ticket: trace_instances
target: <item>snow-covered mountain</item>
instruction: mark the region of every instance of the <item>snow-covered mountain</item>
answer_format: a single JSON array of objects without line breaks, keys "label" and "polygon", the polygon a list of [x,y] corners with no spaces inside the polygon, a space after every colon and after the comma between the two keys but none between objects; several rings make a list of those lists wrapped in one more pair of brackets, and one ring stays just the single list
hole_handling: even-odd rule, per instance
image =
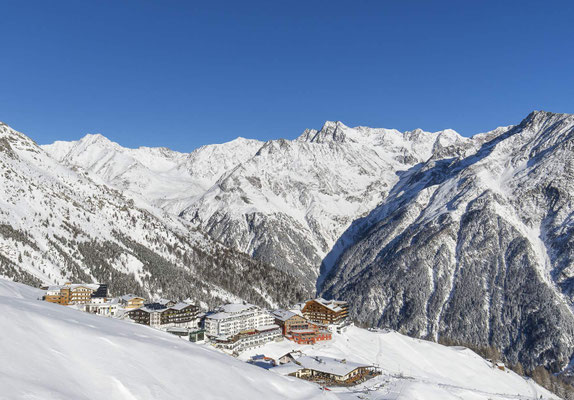
[{"label": "snow-covered mountain", "polygon": [[574,349],[574,320],[572,310],[574,292],[574,115],[534,112],[517,126],[475,138],[475,147],[450,158],[431,158],[402,175],[383,202],[366,217],[355,222],[343,237],[349,243],[324,285],[322,294],[351,300],[354,305],[352,312],[357,319],[369,324],[399,328],[411,335],[502,348],[510,362],[521,361],[528,369],[542,363],[558,371],[568,364]]},{"label": "snow-covered mountain", "polygon": [[274,272],[292,274],[309,291],[317,284],[321,294],[350,300],[353,317],[363,323],[400,329],[412,335],[476,345],[500,347],[511,362],[521,361],[528,369],[542,363],[558,371],[567,364],[574,350],[574,264],[573,219],[574,146],[573,115],[534,112],[518,125],[504,127],[466,139],[450,129],[434,133],[417,130],[403,133],[393,130],[346,126],[339,122],[328,122],[319,130],[308,130],[295,140],[250,141],[243,139],[220,145],[206,146],[186,155],[163,149],[125,149],[98,136],[89,136],[77,142],[43,146],[53,159],[70,168],[78,168],[78,176],[105,184],[142,206],[148,203],[157,215],[159,206],[173,223],[186,229],[191,225],[227,246],[274,267]]},{"label": "snow-covered mountain", "polygon": [[270,354],[283,355],[294,348],[301,349],[313,356],[327,356],[380,365],[382,375],[353,388],[334,388],[329,392],[320,391],[317,385],[250,365],[204,345],[190,343],[164,332],[130,322],[95,316],[66,307],[36,300],[43,292],[26,286],[0,279],[0,323],[3,339],[0,343],[0,354],[6,362],[0,363],[0,399],[12,400],[27,399],[53,400],[70,398],[140,399],[169,400],[186,399],[324,399],[409,399],[439,400],[448,399],[504,400],[517,399],[558,399],[535,383],[510,372],[497,369],[468,349],[442,346],[434,343],[409,338],[394,332],[371,332],[353,327],[343,334],[335,334],[334,341],[315,346],[303,346],[287,341],[271,343],[242,355],[243,360],[254,354]]},{"label": "snow-covered mountain", "polygon": [[160,149],[125,149],[98,135],[89,135],[77,142],[58,142],[43,148],[56,159],[67,165],[81,167],[118,189],[140,195],[169,212],[180,215],[225,244],[299,277],[311,288],[315,285],[323,259],[351,222],[367,213],[380,203],[398,180],[398,173],[426,160],[433,154],[442,153],[446,156],[455,145],[463,146],[469,141],[451,130],[430,133],[419,130],[402,133],[392,129],[350,128],[339,122],[327,122],[320,131],[307,130],[296,140],[274,140],[264,143],[242,139],[219,145],[205,146],[187,155]]},{"label": "snow-covered mountain", "polygon": [[[305,294],[301,285],[282,272],[255,261],[246,255],[219,243],[179,218],[160,209],[135,196],[130,199],[108,185],[93,180],[87,173],[61,165],[27,137],[2,124],[0,130],[0,275],[30,283],[51,283],[68,281],[107,282],[115,294],[134,292],[151,297],[163,295],[178,298],[191,298],[211,305],[226,299],[243,299],[264,305],[275,305],[301,299]],[[92,137],[96,142],[104,140],[100,137]],[[172,159],[178,156],[165,151]]]},{"label": "snow-covered mountain", "polygon": [[89,134],[80,140],[69,142],[60,141],[41,147],[58,161],[66,165],[80,167],[114,187],[143,197],[154,206],[158,206],[173,214],[178,214],[208,190],[222,174],[249,158],[261,147],[262,142],[240,138],[224,144],[204,146],[187,155],[164,148],[155,148],[141,147],[137,149],[124,148],[99,134]]}]

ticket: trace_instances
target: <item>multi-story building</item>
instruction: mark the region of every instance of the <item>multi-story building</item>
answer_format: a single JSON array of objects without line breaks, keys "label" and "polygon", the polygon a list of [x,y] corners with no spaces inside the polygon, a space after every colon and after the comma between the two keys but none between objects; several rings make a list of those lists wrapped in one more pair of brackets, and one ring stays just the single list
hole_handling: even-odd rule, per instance
[{"label": "multi-story building", "polygon": [[276,310],[271,314],[274,316],[276,324],[282,327],[283,335],[288,339],[296,342],[300,344],[314,344],[319,341],[331,340],[332,335],[325,326],[311,322],[296,312],[285,310]]},{"label": "multi-story building", "polygon": [[173,327],[177,327],[197,329],[199,320],[198,316],[199,312],[198,306],[191,304],[182,302],[177,303],[170,307],[166,307],[158,303],[152,303],[140,308],[128,311],[127,313],[130,318],[137,323],[151,326],[151,327],[163,329]]},{"label": "multi-story building", "polygon": [[93,284],[75,284],[67,283],[63,285],[53,286],[48,287],[44,300],[46,301],[63,305],[68,305],[77,304],[82,305],[92,302],[92,294],[96,293],[99,298],[104,292],[107,297],[107,285]]},{"label": "multi-story building", "polygon": [[272,312],[271,314],[274,318],[275,324],[279,325],[282,329],[283,335],[287,335],[290,331],[294,330],[309,329],[312,324],[306,319],[301,315],[291,311],[279,309]]},{"label": "multi-story building", "polygon": [[346,301],[328,300],[317,298],[308,301],[305,305],[302,310],[303,315],[310,321],[321,324],[334,324],[336,325],[345,323],[348,317],[348,304]]},{"label": "multi-story building", "polygon": [[290,331],[286,338],[295,342],[299,344],[314,344],[319,341],[327,341],[332,339],[332,334],[327,330],[322,330],[315,327],[311,327],[307,329],[299,329]]},{"label": "multi-story building", "polygon": [[107,301],[101,302],[96,297],[92,302],[85,305],[85,310],[86,312],[103,316],[113,317],[117,317],[120,315],[120,311],[123,311],[123,307],[119,303],[118,298],[107,299]]},{"label": "multi-story building", "polygon": [[261,326],[257,328],[241,332],[229,337],[218,337],[213,340],[213,344],[217,347],[227,352],[235,354],[254,348],[260,347],[269,342],[282,339],[281,328],[275,324],[265,326]]},{"label": "multi-story building", "polygon": [[205,316],[204,326],[207,335],[211,337],[230,337],[244,331],[255,329],[264,326],[272,325],[275,319],[266,311],[254,305],[248,304],[228,304],[221,307],[214,313]]},{"label": "multi-story building", "polygon": [[137,296],[133,294],[128,294],[121,296],[119,299],[120,304],[127,310],[131,310],[139,308],[144,306],[145,300],[143,297]]}]

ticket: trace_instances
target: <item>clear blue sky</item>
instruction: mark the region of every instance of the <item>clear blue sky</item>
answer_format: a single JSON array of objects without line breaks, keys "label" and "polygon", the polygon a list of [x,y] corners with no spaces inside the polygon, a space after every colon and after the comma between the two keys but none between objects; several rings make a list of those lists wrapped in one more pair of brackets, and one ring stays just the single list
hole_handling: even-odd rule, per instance
[{"label": "clear blue sky", "polygon": [[420,127],[427,130],[453,128],[466,136],[519,121],[533,109],[574,113],[574,1],[490,1],[242,1],[98,0],[12,1],[0,0],[2,31],[0,38],[0,119],[41,143],[77,139],[88,133],[101,133],[125,146],[164,146],[187,152],[203,144],[222,142],[241,136],[260,139],[293,138],[306,128],[319,128],[325,120],[340,120],[349,125],[364,125],[408,130]]}]

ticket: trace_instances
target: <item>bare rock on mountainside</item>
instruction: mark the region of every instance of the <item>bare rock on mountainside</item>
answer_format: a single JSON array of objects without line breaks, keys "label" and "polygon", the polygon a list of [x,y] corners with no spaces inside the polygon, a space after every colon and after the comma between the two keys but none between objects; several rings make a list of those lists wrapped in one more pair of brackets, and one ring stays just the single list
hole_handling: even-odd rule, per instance
[{"label": "bare rock on mountainside", "polygon": [[574,223],[572,219],[574,188],[574,115],[534,112],[518,125],[488,138],[474,154],[422,163],[401,177],[384,202],[353,227],[347,239],[352,242],[341,255],[323,286],[322,294],[353,301],[353,316],[364,323],[401,329],[415,336],[438,338],[501,348],[512,363],[519,361],[530,370],[540,363],[559,371],[568,363],[574,349],[574,320],[572,312],[573,291]]}]

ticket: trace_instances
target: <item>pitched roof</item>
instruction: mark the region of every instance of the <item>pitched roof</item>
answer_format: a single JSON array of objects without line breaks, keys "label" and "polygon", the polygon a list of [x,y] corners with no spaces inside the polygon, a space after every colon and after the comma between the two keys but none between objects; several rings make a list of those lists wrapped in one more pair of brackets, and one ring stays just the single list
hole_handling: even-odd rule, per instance
[{"label": "pitched roof", "polygon": [[303,367],[294,363],[294,362],[290,361],[288,363],[271,368],[271,371],[273,371],[282,375],[288,375],[303,369]]},{"label": "pitched roof", "polygon": [[194,307],[193,306],[195,305],[189,303],[183,302],[180,302],[168,308],[173,309],[178,310],[178,311],[190,306]]},{"label": "pitched roof", "polygon": [[306,369],[310,369],[316,371],[343,377],[358,368],[363,367],[371,367],[370,365],[349,361],[336,359],[328,357],[316,357],[304,356],[297,359],[297,363]]},{"label": "pitched roof", "polygon": [[146,300],[143,297],[135,295],[136,294],[127,294],[120,297],[120,299],[124,301],[128,301],[134,299],[141,299]]},{"label": "pitched roof", "polygon": [[279,309],[272,312],[272,316],[277,319],[282,321],[286,321],[296,315],[298,315],[293,312],[288,310]]},{"label": "pitched roof", "polygon": [[242,315],[242,313],[248,313],[252,309],[259,308],[255,306],[250,304],[229,304],[222,306],[216,313],[206,315],[206,319],[223,319],[233,317],[237,317]]},{"label": "pitched roof", "polygon": [[346,301],[329,300],[326,300],[322,298],[317,298],[313,300],[322,305],[335,312],[338,312],[343,310],[342,306],[348,305]]}]

